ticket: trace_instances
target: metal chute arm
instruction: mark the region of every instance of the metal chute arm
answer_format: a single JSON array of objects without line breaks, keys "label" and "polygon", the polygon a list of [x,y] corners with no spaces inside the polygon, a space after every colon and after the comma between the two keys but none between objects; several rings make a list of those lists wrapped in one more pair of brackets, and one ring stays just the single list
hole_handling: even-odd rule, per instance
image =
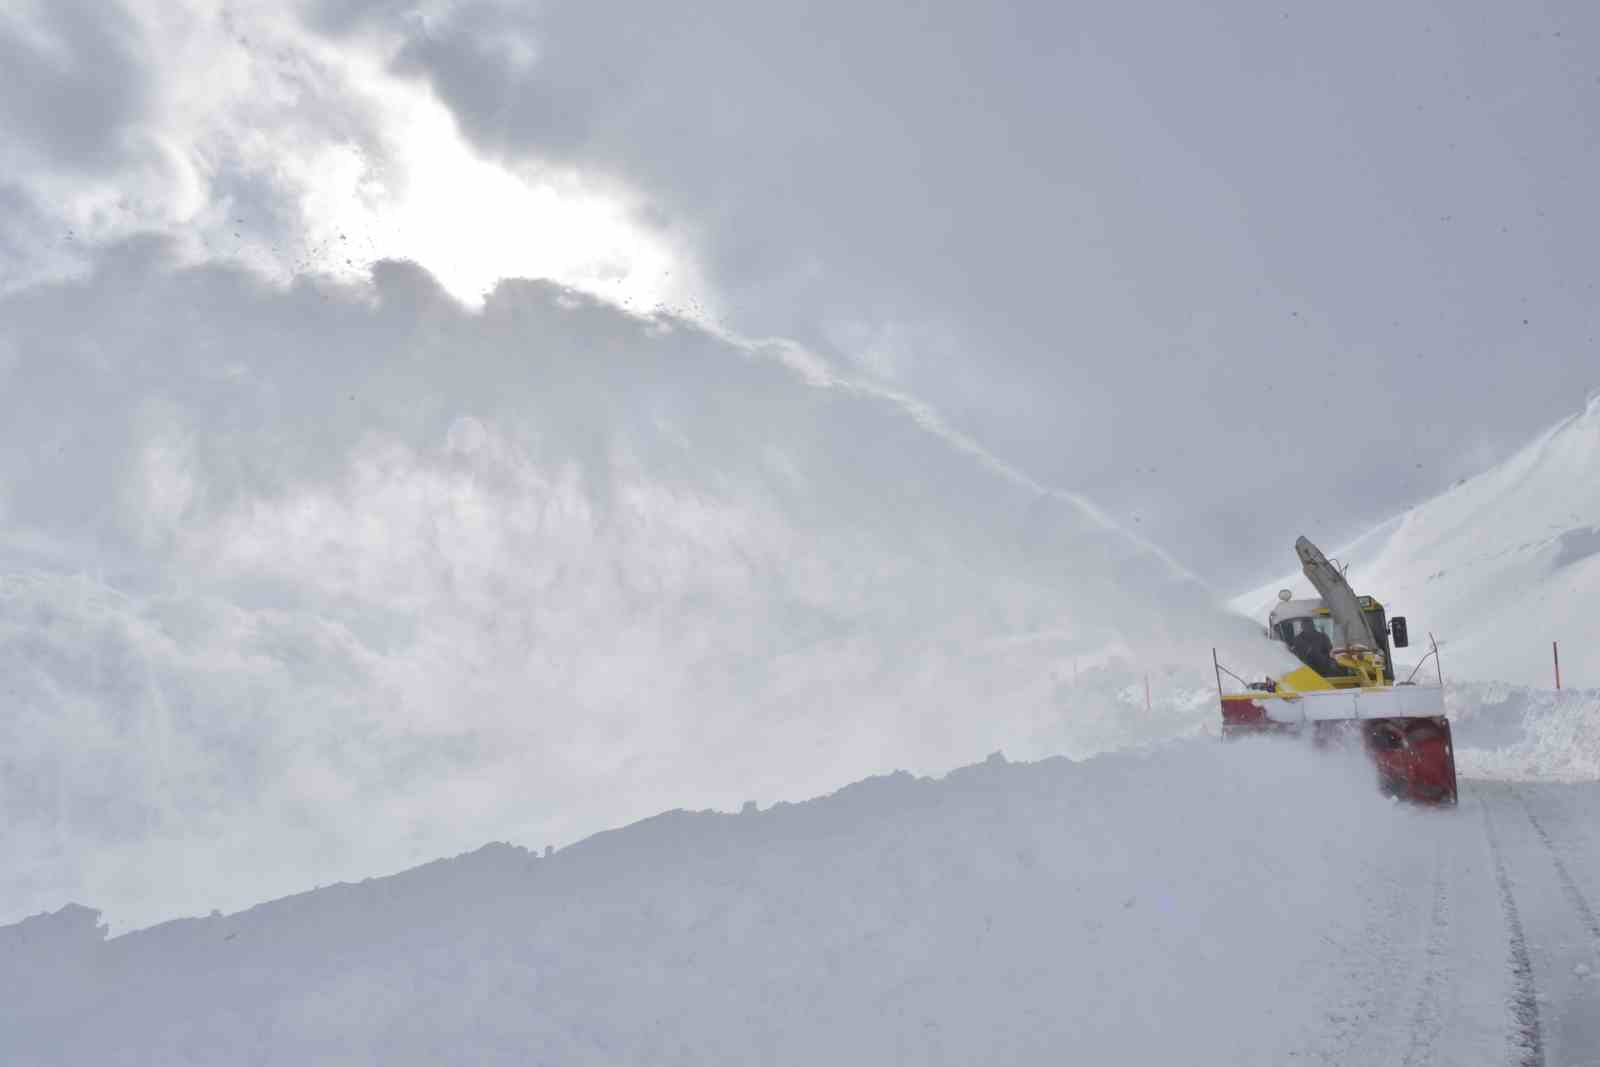
[{"label": "metal chute arm", "polygon": [[1319,593],[1342,637],[1342,643],[1337,646],[1340,650],[1360,650],[1370,652],[1374,650],[1373,639],[1358,598],[1343,575],[1310,540],[1302,536],[1295,542],[1295,549],[1301,561],[1304,574]]},{"label": "metal chute arm", "polygon": [[1374,646],[1374,636],[1369,628],[1359,600],[1344,576],[1308,538],[1301,536],[1296,540],[1295,547],[1305,575],[1320,594],[1341,636],[1341,642],[1334,652],[1334,661],[1356,674],[1364,685],[1382,685],[1385,666],[1383,654]]}]

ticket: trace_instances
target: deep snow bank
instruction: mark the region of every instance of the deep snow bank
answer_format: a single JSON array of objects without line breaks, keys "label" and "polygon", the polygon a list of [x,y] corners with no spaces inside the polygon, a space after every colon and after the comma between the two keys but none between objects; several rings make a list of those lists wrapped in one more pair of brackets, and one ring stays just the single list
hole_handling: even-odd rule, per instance
[{"label": "deep snow bank", "polygon": [[1292,744],[1187,742],[1144,753],[1015,765],[996,758],[933,781],[902,774],[870,779],[815,801],[735,814],[673,812],[589,839],[546,859],[502,844],[387,878],[319,890],[226,916],[175,922],[105,941],[89,911],[77,908],[0,930],[0,1058],[10,1063],[501,1064],[995,1063],[1154,1062],[1283,1063],[1321,1029],[1348,979],[1340,956],[1370,921],[1373,864],[1422,864],[1415,836],[1443,832],[1451,820],[1381,800],[1365,764]]},{"label": "deep snow bank", "polygon": [[1459,771],[1463,775],[1497,778],[1572,781],[1600,781],[1600,690],[1549,690],[1496,682],[1451,684],[1445,693],[1451,718]]}]

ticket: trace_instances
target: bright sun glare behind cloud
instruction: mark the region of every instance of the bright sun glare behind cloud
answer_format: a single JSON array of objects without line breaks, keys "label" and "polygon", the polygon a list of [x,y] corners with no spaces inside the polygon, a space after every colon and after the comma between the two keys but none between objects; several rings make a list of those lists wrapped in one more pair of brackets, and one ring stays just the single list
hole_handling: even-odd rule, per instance
[{"label": "bright sun glare behind cloud", "polygon": [[630,218],[630,205],[574,175],[511,168],[479,157],[462,137],[452,117],[427,88],[397,79],[368,61],[352,65],[350,74],[378,104],[385,160],[373,160],[353,145],[326,145],[299,164],[304,193],[300,202],[317,268],[340,274],[364,270],[376,258],[410,259],[427,268],[453,296],[474,307],[501,279],[523,277],[550,279],[645,313],[660,306],[692,318],[705,316],[705,302],[686,257],[658,233],[650,232]]},{"label": "bright sun glare behind cloud", "polygon": [[382,41],[335,43],[316,35],[281,5],[248,0],[222,5],[209,0],[131,3],[116,38],[134,53],[170,64],[169,77],[153,92],[111,153],[118,166],[103,173],[81,173],[43,161],[25,145],[0,145],[0,164],[13,172],[42,217],[0,288],[81,271],[89,262],[81,253],[139,234],[164,233],[187,262],[236,261],[284,281],[305,273],[362,278],[376,259],[405,259],[425,267],[455,297],[473,307],[503,278],[539,278],[583,290],[639,313],[664,310],[705,321],[713,317],[685,244],[668,230],[642,224],[639,201],[606,176],[484,159],[464,139],[452,115],[425,83],[393,73]]}]

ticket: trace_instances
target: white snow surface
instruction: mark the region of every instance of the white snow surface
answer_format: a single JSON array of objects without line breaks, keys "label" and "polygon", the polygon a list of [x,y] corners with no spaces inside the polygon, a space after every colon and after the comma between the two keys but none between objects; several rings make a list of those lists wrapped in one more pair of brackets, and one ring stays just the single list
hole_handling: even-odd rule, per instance
[{"label": "white snow surface", "polygon": [[[543,857],[503,844],[385,878],[321,889],[226,916],[177,921],[107,940],[94,912],[75,906],[0,930],[0,1060],[10,1064],[614,1064],[1155,1063],[1278,1064],[1353,1048],[1345,1018],[1387,1027],[1366,1005],[1375,995],[1374,924],[1394,907],[1389,895],[1411,885],[1424,908],[1435,861],[1460,833],[1478,838],[1476,816],[1420,810],[1381,799],[1361,759],[1274,740],[1225,745],[1196,739],[1141,753],[1013,765],[999,756],[935,780],[902,773],[870,779],[814,801],[737,814],[673,811]],[[1484,966],[1477,1014],[1454,1025],[1441,1062],[1500,1062],[1506,1019],[1498,967]],[[1417,990],[1395,998],[1409,1024]],[[1397,1056],[1408,1035],[1384,1031]]]},{"label": "white snow surface", "polygon": [[[1559,642],[1564,686],[1600,686],[1600,642],[1596,642],[1596,604],[1600,599],[1600,396],[1594,396],[1580,412],[1559,423],[1501,463],[1377,527],[1351,543],[1329,552],[1349,567],[1348,575],[1357,592],[1375,594],[1393,613],[1407,616],[1415,644],[1425,646],[1429,630],[1439,639],[1446,678],[1553,686],[1552,642]],[[1315,596],[1298,570],[1234,600],[1234,607],[1255,619],[1264,619],[1280,587]]]}]

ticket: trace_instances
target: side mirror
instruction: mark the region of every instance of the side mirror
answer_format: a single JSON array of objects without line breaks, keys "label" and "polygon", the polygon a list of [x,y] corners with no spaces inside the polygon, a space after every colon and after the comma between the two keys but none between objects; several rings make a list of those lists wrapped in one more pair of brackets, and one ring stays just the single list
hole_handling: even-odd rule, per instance
[{"label": "side mirror", "polygon": [[1408,634],[1406,620],[1403,616],[1395,616],[1390,621],[1390,626],[1394,646],[1400,648],[1408,647]]}]

